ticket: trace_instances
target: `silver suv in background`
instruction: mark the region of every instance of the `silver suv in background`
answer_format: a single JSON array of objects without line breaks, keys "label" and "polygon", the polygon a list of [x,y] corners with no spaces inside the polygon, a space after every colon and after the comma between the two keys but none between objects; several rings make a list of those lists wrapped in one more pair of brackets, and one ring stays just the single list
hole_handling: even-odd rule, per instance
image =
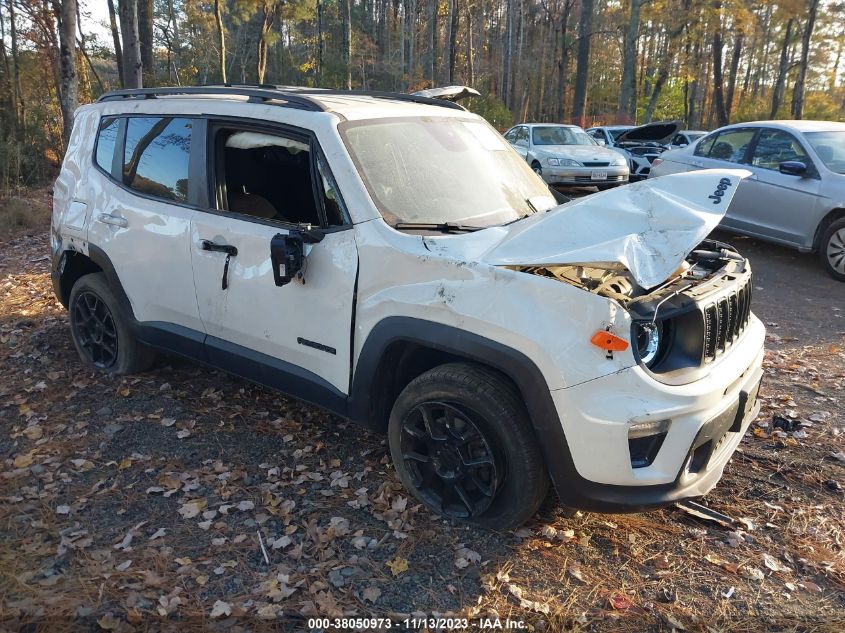
[{"label": "silver suv in background", "polygon": [[572,185],[595,185],[601,190],[627,183],[629,178],[628,161],[619,152],[600,146],[578,126],[563,124],[522,124],[513,127],[505,133],[504,137],[529,164],[533,170],[551,186]]},{"label": "silver suv in background", "polygon": [[653,162],[650,178],[692,170],[744,166],[754,174],[741,183],[721,224],[724,229],[792,247],[802,252],[817,252],[826,271],[837,280],[845,281],[845,123],[818,121],[763,121],[731,125],[718,129],[689,147],[666,152]]}]

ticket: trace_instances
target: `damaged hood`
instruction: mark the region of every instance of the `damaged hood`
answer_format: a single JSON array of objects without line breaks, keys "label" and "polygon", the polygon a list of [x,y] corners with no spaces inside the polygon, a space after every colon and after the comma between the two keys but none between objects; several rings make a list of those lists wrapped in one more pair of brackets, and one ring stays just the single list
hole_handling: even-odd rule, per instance
[{"label": "damaged hood", "polygon": [[746,170],[718,170],[688,172],[651,179],[588,196],[501,228],[508,230],[506,235],[478,259],[495,266],[536,266],[588,264],[592,266],[612,268],[624,266],[642,288],[651,288],[668,279],[682,264],[688,255],[721,221],[741,180],[752,174]]},{"label": "damaged hood", "polygon": [[667,143],[682,127],[681,122],[675,121],[669,122],[655,122],[636,127],[626,131],[616,138],[615,143],[644,142]]}]

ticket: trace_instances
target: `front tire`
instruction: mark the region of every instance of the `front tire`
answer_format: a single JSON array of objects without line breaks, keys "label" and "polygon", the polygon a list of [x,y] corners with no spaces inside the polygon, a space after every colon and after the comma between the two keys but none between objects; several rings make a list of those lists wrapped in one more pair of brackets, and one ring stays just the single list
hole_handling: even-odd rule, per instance
[{"label": "front tire", "polygon": [[516,388],[500,374],[482,366],[454,362],[436,367],[412,380],[399,395],[390,414],[388,437],[393,463],[404,486],[418,499],[434,511],[452,519],[498,530],[512,529],[533,516],[547,495],[549,486],[548,473],[527,412]]},{"label": "front tire", "polygon": [[820,244],[819,253],[822,264],[828,274],[838,281],[845,281],[845,218],[840,218],[829,225],[826,229],[822,237]]},{"label": "front tire", "polygon": [[78,279],[71,290],[68,307],[73,342],[83,362],[88,366],[107,373],[118,375],[137,373],[146,370],[152,365],[155,355],[153,351],[139,342],[132,332],[128,320],[109,286],[104,273],[92,273]]},{"label": "front tire", "polygon": [[531,169],[539,176],[542,178],[543,176],[542,168],[539,162],[535,161],[531,164]]}]

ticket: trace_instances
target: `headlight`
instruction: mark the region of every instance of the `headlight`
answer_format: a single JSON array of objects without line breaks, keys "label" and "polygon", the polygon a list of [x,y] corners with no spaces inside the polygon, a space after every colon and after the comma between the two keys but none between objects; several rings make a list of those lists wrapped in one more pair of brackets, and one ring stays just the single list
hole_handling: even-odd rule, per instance
[{"label": "headlight", "polygon": [[659,358],[663,339],[663,322],[649,323],[635,323],[634,332],[635,344],[640,361],[649,368],[654,365]]},{"label": "headlight", "polygon": [[611,165],[616,166],[622,166],[627,165],[627,161],[625,157],[618,155],[618,156],[614,158],[611,164]]},{"label": "headlight", "polygon": [[557,159],[549,158],[549,165],[553,166],[568,167],[581,167],[582,165],[577,161],[570,159],[565,159],[563,158]]}]

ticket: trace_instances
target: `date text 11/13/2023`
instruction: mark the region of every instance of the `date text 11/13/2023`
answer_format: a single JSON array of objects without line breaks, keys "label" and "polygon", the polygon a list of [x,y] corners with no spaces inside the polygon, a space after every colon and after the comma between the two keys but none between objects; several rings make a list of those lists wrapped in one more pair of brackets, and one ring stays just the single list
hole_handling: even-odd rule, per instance
[{"label": "date text 11/13/2023", "polygon": [[453,631],[466,630],[486,631],[509,630],[528,630],[528,624],[524,620],[518,619],[491,617],[464,618],[456,617],[429,617],[421,616],[394,620],[387,618],[309,618],[307,622],[309,630],[315,633],[319,631],[346,631],[366,629],[371,630],[381,630],[394,629],[402,631],[437,630]]}]

